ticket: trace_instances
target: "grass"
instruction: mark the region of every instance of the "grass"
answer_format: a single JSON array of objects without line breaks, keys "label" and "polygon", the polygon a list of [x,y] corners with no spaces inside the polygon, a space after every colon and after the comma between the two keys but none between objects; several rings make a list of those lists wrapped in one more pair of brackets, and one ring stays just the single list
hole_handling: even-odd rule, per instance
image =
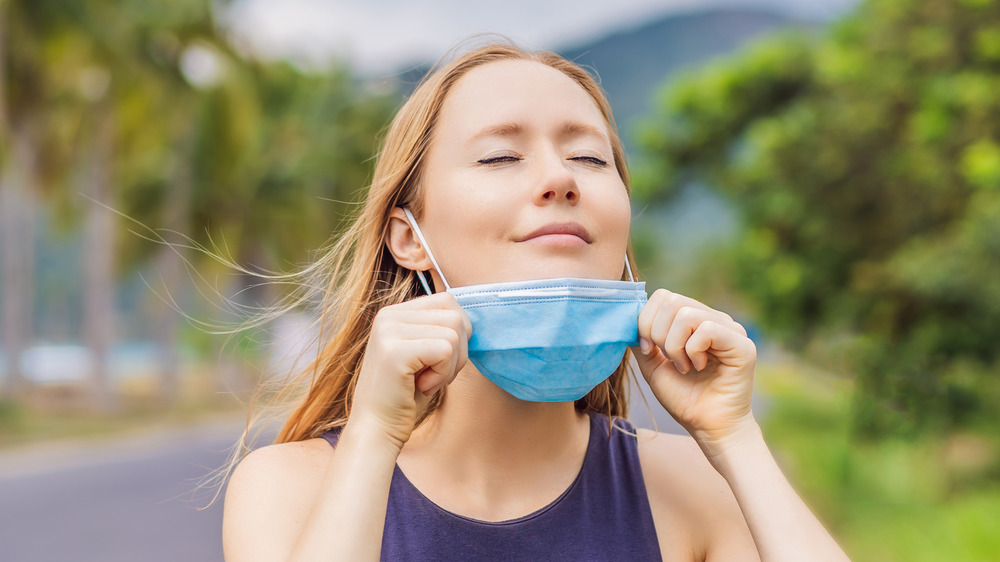
[{"label": "grass", "polygon": [[980,561],[1000,560],[1000,533],[995,532],[1000,516],[1000,439],[996,433],[975,433],[863,442],[850,435],[851,384],[847,380],[812,371],[791,361],[759,365],[758,386],[768,398],[768,409],[762,422],[768,442],[792,483],[853,559],[859,561]]}]

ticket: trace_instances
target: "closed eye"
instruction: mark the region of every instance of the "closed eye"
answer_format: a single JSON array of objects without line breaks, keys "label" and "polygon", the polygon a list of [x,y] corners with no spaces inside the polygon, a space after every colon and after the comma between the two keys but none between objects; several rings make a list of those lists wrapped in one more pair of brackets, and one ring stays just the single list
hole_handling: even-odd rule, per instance
[{"label": "closed eye", "polygon": [[599,158],[591,156],[582,156],[578,157],[574,157],[570,160],[580,160],[588,162],[597,166],[606,166],[607,162]]},{"label": "closed eye", "polygon": [[504,155],[506,156],[501,156],[486,158],[477,161],[478,163],[487,165],[491,165],[510,162],[520,161],[522,159],[514,156]]}]

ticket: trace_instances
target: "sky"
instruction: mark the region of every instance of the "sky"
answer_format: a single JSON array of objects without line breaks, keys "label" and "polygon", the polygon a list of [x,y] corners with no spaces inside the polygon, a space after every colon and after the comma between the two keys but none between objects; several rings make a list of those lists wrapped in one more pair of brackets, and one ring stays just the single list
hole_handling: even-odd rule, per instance
[{"label": "sky", "polygon": [[461,0],[239,0],[223,17],[236,45],[267,58],[289,57],[305,66],[323,68],[333,59],[347,60],[359,72],[369,75],[388,75],[412,65],[435,61],[470,35],[481,33],[500,33],[531,49],[557,49],[632,27],[667,13],[692,11],[717,6],[760,7],[804,18],[825,20],[835,18],[856,4],[857,0],[512,0],[485,2]]}]

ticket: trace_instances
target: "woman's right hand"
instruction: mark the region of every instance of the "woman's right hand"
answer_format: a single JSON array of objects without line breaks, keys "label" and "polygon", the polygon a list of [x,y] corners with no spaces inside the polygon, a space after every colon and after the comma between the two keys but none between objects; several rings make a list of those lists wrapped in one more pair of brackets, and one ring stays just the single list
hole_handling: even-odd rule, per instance
[{"label": "woman's right hand", "polygon": [[401,449],[410,436],[416,421],[426,408],[432,396],[450,383],[468,360],[468,341],[472,330],[469,318],[451,293],[441,292],[383,308],[376,314],[359,373],[348,425],[373,425]]}]

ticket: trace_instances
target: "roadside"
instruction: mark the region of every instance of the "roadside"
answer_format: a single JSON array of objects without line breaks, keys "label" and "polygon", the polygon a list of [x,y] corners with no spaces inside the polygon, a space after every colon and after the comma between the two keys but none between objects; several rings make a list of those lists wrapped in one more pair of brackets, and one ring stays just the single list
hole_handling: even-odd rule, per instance
[{"label": "roadside", "polygon": [[0,480],[31,474],[36,475],[102,465],[119,463],[155,456],[165,450],[192,444],[230,440],[234,446],[245,428],[245,416],[235,415],[231,413],[221,413],[174,425],[164,423],[158,426],[141,426],[95,436],[47,440],[13,446],[0,450]]}]

